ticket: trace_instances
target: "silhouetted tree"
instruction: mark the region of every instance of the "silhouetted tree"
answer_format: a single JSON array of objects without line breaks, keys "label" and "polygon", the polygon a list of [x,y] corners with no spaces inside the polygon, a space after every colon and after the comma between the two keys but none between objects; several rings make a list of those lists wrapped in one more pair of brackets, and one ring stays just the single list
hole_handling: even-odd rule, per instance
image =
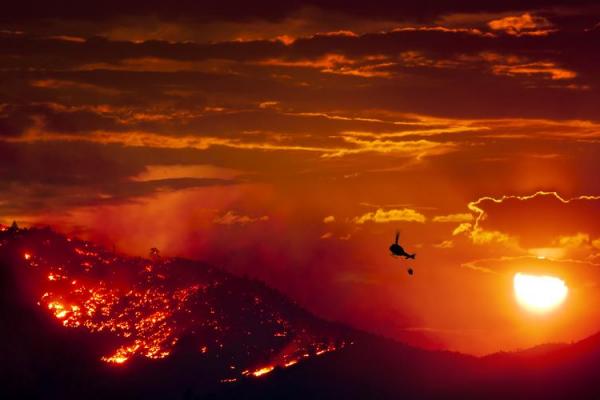
[{"label": "silhouetted tree", "polygon": [[154,262],[158,262],[160,259],[160,252],[158,248],[154,247],[150,249],[150,254],[149,252],[150,259]]}]

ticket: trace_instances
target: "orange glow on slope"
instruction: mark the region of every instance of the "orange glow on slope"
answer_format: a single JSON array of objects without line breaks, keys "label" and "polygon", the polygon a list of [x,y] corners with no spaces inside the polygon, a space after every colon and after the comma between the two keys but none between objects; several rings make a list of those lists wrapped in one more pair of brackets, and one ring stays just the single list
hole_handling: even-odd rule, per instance
[{"label": "orange glow on slope", "polygon": [[[286,368],[290,367],[298,363],[303,358],[307,358],[311,356],[311,354],[303,352],[301,348],[295,349],[292,347],[286,349],[278,356],[273,359],[274,364],[265,365],[255,369],[251,372],[248,370],[243,371],[241,375],[249,375],[255,377],[260,377],[273,371],[275,367]],[[332,344],[317,346],[313,354],[315,356],[320,356],[326,353],[338,350],[338,347]],[[345,347],[346,343],[343,342],[339,344],[339,349]],[[275,361],[279,359],[281,361]]]},{"label": "orange glow on slope", "polygon": [[[20,239],[37,255],[25,257],[31,278],[40,294],[36,303],[47,311],[64,327],[102,334],[102,361],[114,365],[121,365],[137,357],[160,359],[169,356],[183,334],[200,338],[197,350],[200,354],[219,352],[227,346],[242,347],[229,366],[234,370],[246,363],[254,363],[257,355],[262,359],[266,353],[272,360],[268,366],[257,368],[251,373],[245,370],[246,375],[258,377],[270,372],[277,366],[283,367],[293,365],[310,349],[333,348],[334,341],[343,347],[345,341],[325,339],[332,335],[328,328],[322,329],[294,305],[267,300],[272,296],[279,297],[274,292],[255,283],[233,277],[222,271],[183,260],[154,256],[151,260],[117,255],[88,242],[64,237],[49,231],[21,230],[15,241],[16,246],[21,247]],[[252,338],[254,334],[271,338],[269,342],[257,347]],[[239,313],[252,319],[247,326],[239,326]],[[246,343],[240,343],[239,334],[251,339]]]},{"label": "orange glow on slope", "polygon": [[540,314],[546,313],[555,309],[564,302],[568,294],[568,288],[563,280],[550,276],[540,276],[517,273],[514,277],[513,283],[516,298],[519,304],[525,309],[532,312]]},{"label": "orange glow on slope", "polygon": [[[40,300],[65,327],[73,328],[84,327],[92,332],[110,332],[124,339],[125,343],[109,356],[101,357],[106,362],[121,364],[128,360],[132,355],[137,354],[150,358],[163,358],[169,355],[172,347],[178,342],[177,329],[169,326],[168,320],[176,313],[183,309],[189,298],[201,289],[201,285],[194,284],[171,291],[166,287],[159,285],[127,288],[105,280],[94,282],[88,275],[102,274],[101,269],[115,268],[111,276],[120,281],[119,274],[126,275],[130,272],[119,267],[129,262],[83,242],[69,240],[73,258],[81,268],[69,271],[63,266],[59,266],[40,257],[39,267],[47,272],[47,282],[51,285]],[[154,276],[144,269],[141,273],[141,278],[147,282],[155,282],[161,279],[161,274]],[[27,261],[31,260],[30,254],[26,253],[24,257]]]}]

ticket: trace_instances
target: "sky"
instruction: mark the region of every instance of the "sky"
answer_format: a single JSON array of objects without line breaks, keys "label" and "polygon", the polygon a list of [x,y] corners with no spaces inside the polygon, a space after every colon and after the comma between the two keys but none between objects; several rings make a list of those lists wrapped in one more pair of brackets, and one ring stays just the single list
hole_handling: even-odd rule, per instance
[{"label": "sky", "polygon": [[[51,0],[42,3],[21,1],[4,8],[0,18],[0,222],[47,226],[107,245],[127,254],[144,255],[154,246],[163,254],[203,260],[237,274],[261,279],[319,316],[422,347],[479,354],[524,348],[544,343],[575,341],[597,332],[600,326],[600,183],[597,172],[600,165],[600,8],[595,1],[521,1],[357,2],[323,1],[258,2],[131,1],[75,2]],[[536,315],[518,306],[512,289],[515,273],[548,275],[562,279],[570,289],[565,303],[551,313]],[[403,248],[417,254],[415,261],[392,258],[388,249],[398,229]]]}]

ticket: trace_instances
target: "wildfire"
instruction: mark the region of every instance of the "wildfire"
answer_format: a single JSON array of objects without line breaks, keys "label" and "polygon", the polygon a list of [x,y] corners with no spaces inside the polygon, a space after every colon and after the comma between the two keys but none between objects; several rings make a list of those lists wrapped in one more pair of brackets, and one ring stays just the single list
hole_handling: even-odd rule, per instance
[{"label": "wildfire", "polygon": [[[281,354],[274,358],[274,363],[254,369],[253,371],[247,370],[243,371],[241,375],[259,377],[272,372],[276,367],[287,368],[297,364],[302,358],[307,358],[312,355],[308,353],[303,353],[303,347],[296,348],[294,345],[286,347]],[[324,347],[317,348],[313,354],[319,356],[339,349],[331,343],[326,345],[321,345]],[[345,342],[341,342],[339,348],[343,348],[346,344]]]},{"label": "wildfire", "polygon": [[[125,290],[113,286],[108,282],[102,281],[95,287],[90,287],[80,279],[70,279],[68,288],[61,283],[70,277],[52,272],[47,275],[50,282],[59,286],[45,293],[41,299],[58,319],[63,319],[63,325],[72,328],[83,326],[93,332],[108,331],[124,338],[133,339],[133,344],[125,344],[117,349],[113,355],[101,358],[106,362],[122,364],[135,354],[139,354],[149,358],[163,358],[169,355],[172,348],[177,342],[176,330],[168,325],[174,314],[182,310],[187,299],[199,290],[199,285],[179,289],[171,293],[165,288],[150,287],[143,290],[136,288]],[[88,257],[97,257],[98,253],[92,251],[84,252],[75,250],[76,254]],[[91,265],[94,270],[99,262],[84,261],[79,264],[85,266]],[[76,304],[67,308],[60,301],[66,298]]]},{"label": "wildfire", "polygon": [[244,376],[249,374],[255,377],[259,377],[267,374],[273,371],[275,367],[275,366],[270,365],[268,366],[262,367],[252,372],[247,371],[247,370],[243,372]]},{"label": "wildfire", "polygon": [[[222,272],[180,260],[161,257],[146,259],[116,255],[88,242],[51,233],[41,233],[31,230],[39,240],[28,240],[16,248],[28,248],[21,256],[35,269],[30,269],[32,274],[39,274],[40,288],[35,300],[66,328],[82,329],[111,338],[111,346],[101,360],[112,365],[123,365],[136,356],[157,359],[168,357],[183,335],[197,337],[198,343],[196,348],[199,354],[224,352],[227,347],[238,348],[238,357],[231,359],[230,370],[238,370],[238,366],[251,365],[266,354],[271,360],[269,364],[246,370],[241,375],[258,378],[272,372],[276,367],[285,368],[294,365],[305,357],[322,354],[337,348],[325,338],[327,334],[307,325],[308,318],[279,297],[275,297],[271,291]],[[26,237],[30,230],[20,230],[20,238]],[[224,378],[221,382],[235,382],[237,378]]]},{"label": "wildfire", "polygon": [[126,362],[139,348],[141,344],[140,341],[136,341],[133,345],[121,347],[112,356],[106,357],[102,357],[102,360],[111,363],[118,364],[122,364]]}]

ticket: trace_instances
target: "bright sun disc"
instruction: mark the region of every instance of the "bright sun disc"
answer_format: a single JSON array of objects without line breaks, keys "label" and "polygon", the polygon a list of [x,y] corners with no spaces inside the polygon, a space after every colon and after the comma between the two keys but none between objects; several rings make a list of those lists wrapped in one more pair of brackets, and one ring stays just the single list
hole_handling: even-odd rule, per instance
[{"label": "bright sun disc", "polygon": [[550,276],[540,276],[517,273],[514,277],[513,283],[515,295],[518,302],[526,310],[538,313],[544,313],[552,310],[564,302],[568,293],[568,288],[563,280]]}]

